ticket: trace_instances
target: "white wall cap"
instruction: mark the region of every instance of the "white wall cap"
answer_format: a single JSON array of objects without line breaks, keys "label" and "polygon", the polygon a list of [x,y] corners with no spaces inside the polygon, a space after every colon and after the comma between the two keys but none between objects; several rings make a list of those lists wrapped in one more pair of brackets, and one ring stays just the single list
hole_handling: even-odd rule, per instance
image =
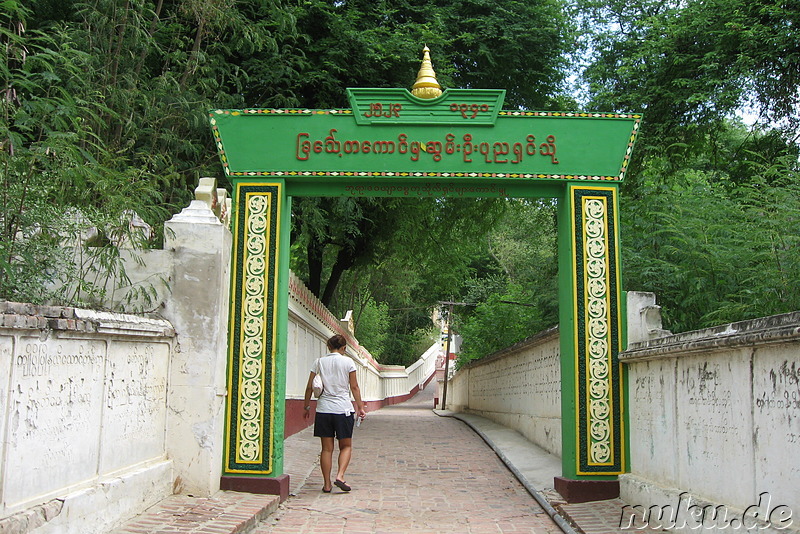
[{"label": "white wall cap", "polygon": [[166,224],[178,222],[185,223],[200,223],[218,225],[222,225],[219,219],[203,200],[193,200],[188,207],[184,208],[181,212],[173,216]]},{"label": "white wall cap", "polygon": [[174,336],[174,331],[172,324],[168,321],[161,319],[149,318],[133,315],[116,313],[83,309],[75,309],[75,316],[79,319],[94,322],[97,326],[97,332],[117,332],[131,334],[140,334]]}]

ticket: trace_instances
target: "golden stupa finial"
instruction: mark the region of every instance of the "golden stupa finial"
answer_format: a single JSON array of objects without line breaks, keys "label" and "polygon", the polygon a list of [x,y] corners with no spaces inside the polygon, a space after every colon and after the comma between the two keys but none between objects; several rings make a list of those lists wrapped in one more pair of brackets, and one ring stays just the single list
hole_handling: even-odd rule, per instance
[{"label": "golden stupa finial", "polygon": [[429,48],[425,46],[422,53],[424,53],[422,63],[418,73],[416,81],[413,86],[411,92],[415,96],[424,99],[432,99],[441,95],[442,91],[441,87],[436,78],[432,65]]}]

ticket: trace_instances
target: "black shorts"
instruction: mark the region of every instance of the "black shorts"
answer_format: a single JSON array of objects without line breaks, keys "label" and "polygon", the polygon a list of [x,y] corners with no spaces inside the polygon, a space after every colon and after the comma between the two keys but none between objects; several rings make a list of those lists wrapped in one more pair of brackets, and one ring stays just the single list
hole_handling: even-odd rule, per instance
[{"label": "black shorts", "polygon": [[338,439],[347,439],[352,438],[355,418],[353,413],[349,414],[315,413],[314,437],[334,437]]}]

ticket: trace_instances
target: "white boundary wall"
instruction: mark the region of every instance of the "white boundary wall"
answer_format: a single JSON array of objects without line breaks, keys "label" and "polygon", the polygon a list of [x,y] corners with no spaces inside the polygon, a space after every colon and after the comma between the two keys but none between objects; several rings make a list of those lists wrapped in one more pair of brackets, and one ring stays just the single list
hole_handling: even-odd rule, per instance
[{"label": "white boundary wall", "polygon": [[[699,512],[703,506],[715,507],[721,504],[729,522],[743,511],[757,512],[774,526],[788,526],[792,530],[800,530],[800,360],[800,311],[787,314],[740,322],[633,344],[620,357],[627,367],[629,375],[630,455],[631,473],[620,478],[622,499],[644,512],[652,506],[669,511],[681,507],[680,527],[689,505]],[[696,532],[702,524],[691,520],[682,528],[672,528],[678,532]],[[793,516],[788,524],[780,517],[788,511]],[[771,530],[763,523],[749,531]],[[735,522],[728,529],[745,530]]]},{"label": "white boundary wall", "polygon": [[0,432],[3,450],[0,462],[0,532],[48,534],[101,534],[173,492],[208,496],[218,491],[222,465],[226,385],[227,331],[231,234],[205,202],[195,201],[166,223],[165,249],[142,253],[146,266],[131,261],[126,267],[133,282],[167,280],[170,292],[157,284],[159,301],[152,304],[164,319],[156,320],[127,315],[8,303],[4,304],[0,337]]},{"label": "white boundary wall", "polygon": [[557,456],[561,457],[561,381],[559,336],[557,328],[552,328],[489,357],[472,362],[462,367],[448,384],[447,399],[447,410],[476,414],[518,431],[530,441]]},{"label": "white boundary wall", "polygon": [[[687,534],[712,529],[757,532],[800,532],[800,329],[800,311],[675,335],[661,328],[660,310],[652,293],[627,292],[628,349],[619,355],[628,372],[629,455],[631,472],[620,476],[621,496],[638,518],[647,520],[649,526]],[[520,432],[531,441],[560,457],[560,390],[549,385],[560,380],[558,331],[550,330],[480,361],[473,362],[458,371],[448,385],[447,409],[481,415]],[[706,515],[704,524],[691,518]]]},{"label": "white boundary wall", "polygon": [[113,526],[117,517],[131,516],[172,493],[173,463],[166,453],[171,414],[168,410],[168,394],[175,333],[167,321],[62,308],[0,303],[2,326],[0,330],[0,426],[2,462],[0,517],[12,516],[0,522],[1,532],[25,532],[40,526],[36,533],[100,533]]},{"label": "white boundary wall", "polygon": [[[223,222],[225,213],[213,180],[203,179],[195,201],[166,223],[164,250],[142,251],[143,265],[131,260],[126,267],[132,283],[152,281],[156,300],[149,305],[162,319],[15,303],[0,303],[0,531],[4,534],[103,534],[173,492],[209,497],[218,491],[223,464],[231,247],[231,233]],[[302,398],[311,362],[324,352],[325,341],[333,332],[349,335],[349,355],[356,360],[365,400],[382,402],[409,394],[431,377],[439,348],[436,344],[410,368],[378,365],[347,329],[347,323],[338,320],[292,275],[290,286],[287,399]]]}]

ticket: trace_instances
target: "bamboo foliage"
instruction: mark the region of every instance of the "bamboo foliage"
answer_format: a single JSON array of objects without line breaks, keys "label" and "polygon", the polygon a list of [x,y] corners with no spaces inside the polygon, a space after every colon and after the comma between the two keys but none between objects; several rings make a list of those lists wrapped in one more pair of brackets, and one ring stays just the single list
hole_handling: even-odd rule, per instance
[{"label": "bamboo foliage", "polygon": [[748,183],[740,185],[712,180],[708,173],[691,172],[686,185],[649,185],[643,187],[639,199],[622,206],[623,219],[622,248],[627,288],[655,291],[664,312],[666,327],[678,332],[800,309],[800,295],[796,290],[800,275],[800,178],[795,160],[789,156],[775,162],[759,166]]},{"label": "bamboo foliage", "polygon": [[[187,204],[199,177],[217,173],[218,165],[205,114],[211,107],[239,107],[247,74],[241,69],[242,58],[277,51],[276,35],[291,41],[292,24],[276,5],[268,2],[107,0],[59,3],[58,9],[45,2],[32,2],[27,8],[15,0],[4,0],[0,12],[0,33],[3,92],[0,128],[0,162],[3,180],[0,249],[0,298],[66,304],[103,305],[117,288],[128,284],[118,244],[123,241],[135,248],[157,245],[165,218]],[[129,234],[129,223],[135,213],[156,229],[155,239],[143,240],[141,233]],[[152,294],[147,288],[134,288],[138,293]]]}]

